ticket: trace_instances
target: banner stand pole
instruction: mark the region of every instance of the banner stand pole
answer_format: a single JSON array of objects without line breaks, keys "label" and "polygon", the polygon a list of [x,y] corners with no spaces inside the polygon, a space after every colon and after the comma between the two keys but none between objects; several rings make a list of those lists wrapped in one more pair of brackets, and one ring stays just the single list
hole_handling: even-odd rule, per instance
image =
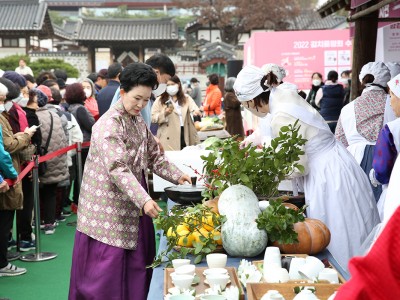
[{"label": "banner stand pole", "polygon": [[77,185],[79,192],[81,188],[82,176],[83,171],[82,162],[82,144],[81,142],[77,142],[77,165],[78,169],[77,176]]},{"label": "banner stand pole", "polygon": [[40,233],[41,235],[40,228],[40,214],[39,191],[39,177],[38,173],[39,157],[36,155],[34,158],[34,166],[32,171],[33,175],[33,186],[34,202],[35,224],[35,232],[36,246],[35,253],[31,253],[21,256],[19,260],[31,262],[44,261],[52,259],[57,257],[57,253],[45,252],[41,252]]}]

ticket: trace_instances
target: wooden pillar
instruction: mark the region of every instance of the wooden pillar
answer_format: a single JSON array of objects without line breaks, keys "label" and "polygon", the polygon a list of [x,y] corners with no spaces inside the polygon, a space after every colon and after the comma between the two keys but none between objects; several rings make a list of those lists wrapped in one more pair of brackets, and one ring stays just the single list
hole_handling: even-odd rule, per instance
[{"label": "wooden pillar", "polygon": [[25,48],[26,48],[25,52],[27,56],[28,55],[30,50],[30,37],[28,34],[25,38],[25,45],[26,43]]},{"label": "wooden pillar", "polygon": [[144,62],[145,60],[145,55],[144,51],[145,49],[140,43],[139,45],[138,54],[138,58],[139,62]]},{"label": "wooden pillar", "polygon": [[115,52],[113,47],[108,48],[110,49],[109,52],[110,57],[109,58],[109,65],[113,64],[114,63],[114,59],[115,59],[116,62],[117,57],[114,58],[114,55],[115,57]]},{"label": "wooden pillar", "polygon": [[95,72],[96,66],[95,54],[95,50],[94,46],[89,46],[88,49],[88,68],[89,72]]},{"label": "wooden pillar", "polygon": [[[375,61],[375,56],[377,36],[378,23],[378,19],[379,9],[378,11],[373,12],[367,16],[355,20],[355,30],[353,42],[352,68],[351,97],[351,101],[358,97],[358,92],[361,87],[359,76],[360,70],[366,63]],[[361,8],[365,10],[365,7]]]}]

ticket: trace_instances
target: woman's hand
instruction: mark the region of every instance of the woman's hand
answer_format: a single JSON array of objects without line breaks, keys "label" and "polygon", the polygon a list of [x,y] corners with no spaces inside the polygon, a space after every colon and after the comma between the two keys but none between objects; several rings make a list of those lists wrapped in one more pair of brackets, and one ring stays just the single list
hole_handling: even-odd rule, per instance
[{"label": "woman's hand", "polygon": [[24,131],[24,133],[26,133],[31,137],[33,136],[37,129],[37,127],[35,126],[31,126],[33,127],[27,127]]},{"label": "woman's hand", "polygon": [[174,109],[172,105],[170,105],[166,107],[165,112],[164,111],[165,116],[167,116],[172,113],[172,112]]},{"label": "woman's hand", "polygon": [[202,114],[200,110],[195,110],[193,113],[193,115],[198,116],[200,116],[200,118]]},{"label": "woman's hand", "polygon": [[9,186],[7,182],[6,181],[2,181],[4,182],[0,183],[0,192],[3,193],[4,193],[9,190]]},{"label": "woman's hand", "polygon": [[144,213],[152,218],[156,218],[158,215],[162,210],[154,200],[148,200],[143,207]]},{"label": "woman's hand", "polygon": [[190,184],[192,183],[191,180],[190,176],[188,174],[184,174],[178,179],[178,183],[181,184],[185,184],[183,183],[188,182]]}]

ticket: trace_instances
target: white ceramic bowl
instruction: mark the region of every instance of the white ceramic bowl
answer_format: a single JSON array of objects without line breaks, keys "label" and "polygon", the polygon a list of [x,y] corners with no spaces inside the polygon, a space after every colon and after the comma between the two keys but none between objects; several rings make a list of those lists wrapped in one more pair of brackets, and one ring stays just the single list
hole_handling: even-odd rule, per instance
[{"label": "white ceramic bowl", "polygon": [[210,253],[212,254],[208,254],[206,257],[207,264],[209,268],[223,268],[226,266],[227,260],[227,256],[226,254],[218,253]]},{"label": "white ceramic bowl", "polygon": [[175,269],[181,266],[186,265],[190,265],[190,262],[192,262],[188,259],[174,259],[173,261],[172,259],[172,263],[174,268]]},{"label": "white ceramic bowl", "polygon": [[318,258],[310,256],[309,255],[306,259],[306,263],[302,266],[300,267],[298,271],[300,275],[306,279],[311,280],[315,280],[321,270],[322,271],[324,268],[324,264]]},{"label": "white ceramic bowl", "polygon": [[299,270],[306,262],[305,258],[295,257],[291,259],[290,264],[289,271],[289,275],[291,280],[295,280],[302,279],[302,277],[299,273]]},{"label": "white ceramic bowl", "polygon": [[304,289],[293,298],[293,300],[318,300],[318,299],[314,293],[310,290],[306,289]]},{"label": "white ceramic bowl", "polygon": [[168,298],[171,300],[195,300],[195,297],[190,295],[173,295]]},{"label": "white ceramic bowl", "polygon": [[273,268],[264,269],[264,278],[266,282],[271,283],[284,283],[288,282],[290,278],[289,275],[288,271],[284,268],[272,267]]},{"label": "white ceramic bowl", "polygon": [[225,290],[227,284],[230,278],[229,275],[221,274],[213,274],[211,275],[207,275],[206,278],[210,286],[210,288],[214,289],[215,286],[218,285],[220,286],[221,290]]},{"label": "white ceramic bowl", "polygon": [[338,274],[336,270],[329,268],[324,268],[323,270],[319,272],[318,279],[321,280],[326,280],[330,282],[330,283],[337,284],[339,283]]},{"label": "white ceramic bowl", "polygon": [[228,270],[224,268],[210,268],[205,270],[204,271],[203,273],[206,277],[207,275],[216,274],[228,274]]},{"label": "white ceramic bowl", "polygon": [[188,289],[191,287],[194,277],[194,275],[174,275],[172,278],[172,280],[175,286],[181,290]]},{"label": "white ceramic bowl", "polygon": [[205,295],[201,296],[200,300],[226,300],[225,296],[221,295]]},{"label": "white ceramic bowl", "polygon": [[280,291],[274,290],[268,290],[267,293],[262,296],[261,300],[285,300],[283,296],[278,292]]},{"label": "white ceramic bowl", "polygon": [[177,274],[184,275],[194,275],[195,273],[195,265],[184,265],[175,269],[175,273]]}]

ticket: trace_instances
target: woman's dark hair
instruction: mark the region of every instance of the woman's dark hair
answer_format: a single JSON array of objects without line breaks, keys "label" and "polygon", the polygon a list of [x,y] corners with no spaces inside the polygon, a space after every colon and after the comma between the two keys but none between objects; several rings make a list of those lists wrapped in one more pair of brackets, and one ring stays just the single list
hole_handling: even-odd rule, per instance
[{"label": "woman's dark hair", "polygon": [[52,97],[53,99],[52,104],[56,104],[57,105],[61,102],[62,98],[61,94],[59,90],[53,87],[50,87],[51,93],[52,93]]},{"label": "woman's dark hair", "polygon": [[37,76],[36,80],[37,86],[42,85],[44,81],[48,80],[49,79],[55,80],[57,79],[55,75],[52,72],[44,71]]},{"label": "woman's dark hair", "polygon": [[212,75],[211,73],[208,77],[210,82],[210,84],[217,85],[219,84],[219,78],[217,74],[213,73]]},{"label": "woman's dark hair", "polygon": [[[374,84],[375,77],[371,74],[366,74],[362,80],[361,85],[361,93],[364,88],[365,88],[367,84],[369,84],[380,87],[381,88],[387,93],[388,93],[388,88],[383,86],[379,84]],[[359,94],[361,94],[360,92]]]},{"label": "woman's dark hair", "polygon": [[[173,75],[168,81],[172,81],[177,84],[178,84],[179,89],[177,95],[176,93],[177,100],[179,105],[182,106],[186,103],[186,98],[183,92],[181,82],[178,76],[177,75]],[[162,104],[166,104],[165,103],[169,98],[170,97],[168,93],[166,92],[165,92],[160,96],[160,100]]]},{"label": "woman's dark hair", "polygon": [[331,82],[336,83],[338,79],[338,73],[336,71],[332,70],[328,72],[327,79],[328,80],[333,81]]},{"label": "woman's dark hair", "polygon": [[35,83],[35,80],[33,76],[29,74],[26,74],[22,76],[26,79],[26,81],[32,82],[30,83]]},{"label": "woman's dark hair", "polygon": [[315,72],[311,75],[311,79],[313,79],[314,75],[318,75],[318,77],[322,80],[323,78],[322,74],[318,72]]},{"label": "woman's dark hair", "polygon": [[302,90],[301,90],[297,93],[304,99],[308,98],[307,97],[307,94]]},{"label": "woman's dark hair", "polygon": [[54,71],[54,75],[55,75],[57,79],[60,78],[64,80],[65,81],[67,81],[68,76],[67,75],[66,71],[61,69],[58,69]]},{"label": "woman's dark hair", "polygon": [[140,85],[150,87],[154,89],[158,87],[157,75],[151,67],[145,64],[141,63],[132,63],[127,65],[121,73],[119,77],[121,89],[128,93],[132,88]]},{"label": "woman's dark hair", "polygon": [[262,107],[264,105],[269,105],[270,91],[268,90],[255,97],[254,100],[255,107]]},{"label": "woman's dark hair", "polygon": [[0,83],[1,83],[7,87],[8,91],[5,101],[10,100],[12,100],[18,98],[20,94],[20,88],[10,80],[6,78],[2,77],[0,77]]},{"label": "woman's dark hair", "polygon": [[44,85],[50,88],[56,86],[56,85],[59,86],[57,80],[52,79],[48,79],[46,80],[41,84]]},{"label": "woman's dark hair", "polygon": [[161,53],[157,53],[152,56],[145,61],[145,63],[153,68],[159,70],[160,74],[167,74],[171,76],[171,77],[175,75],[176,72],[174,63],[172,61],[167,55]]},{"label": "woman's dark hair", "polygon": [[81,83],[74,83],[67,86],[66,89],[65,95],[65,99],[68,104],[82,104],[83,106],[85,99],[86,101],[86,96],[83,87]]},{"label": "woman's dark hair", "polygon": [[29,93],[29,99],[27,105],[31,105],[34,101],[34,99],[37,95],[38,94],[34,91],[36,90],[30,90]]}]

